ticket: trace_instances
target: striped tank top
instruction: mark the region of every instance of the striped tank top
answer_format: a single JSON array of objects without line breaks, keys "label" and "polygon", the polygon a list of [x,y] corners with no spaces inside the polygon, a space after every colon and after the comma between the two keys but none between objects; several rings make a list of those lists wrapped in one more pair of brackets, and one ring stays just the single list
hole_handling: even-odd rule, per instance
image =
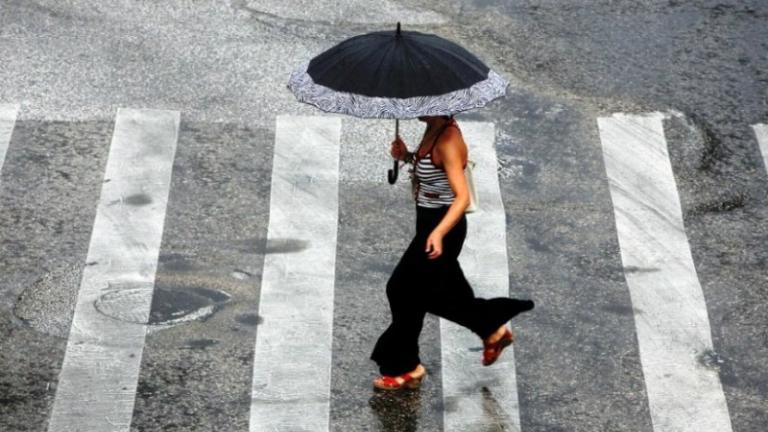
[{"label": "striped tank top", "polygon": [[415,174],[416,190],[415,197],[417,206],[429,208],[437,208],[451,204],[456,196],[450,186],[445,170],[434,165],[431,156],[432,150],[438,138],[447,127],[454,126],[458,127],[453,119],[452,119],[435,138],[432,147],[424,157],[418,158],[414,168]]}]

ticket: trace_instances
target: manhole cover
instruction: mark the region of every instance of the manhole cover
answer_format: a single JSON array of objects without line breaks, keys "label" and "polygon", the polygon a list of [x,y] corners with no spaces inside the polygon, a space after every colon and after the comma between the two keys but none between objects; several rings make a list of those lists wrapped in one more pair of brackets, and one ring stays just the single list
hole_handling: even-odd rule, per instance
[{"label": "manhole cover", "polygon": [[[173,325],[197,319],[205,319],[214,313],[219,305],[227,302],[231,298],[228,294],[222,291],[200,287],[168,286],[158,285],[151,293],[151,287],[133,287],[125,286],[105,293],[95,301],[94,306],[101,313],[112,318],[127,322],[164,326]],[[147,305],[151,300],[151,310]],[[149,309],[149,316],[145,313]]]},{"label": "manhole cover", "polygon": [[[246,288],[247,280],[242,281],[231,276],[221,277],[187,271],[167,272],[157,274],[153,291],[151,284],[124,282],[110,284],[94,303],[96,310],[104,315],[117,320],[133,323],[148,324],[148,333],[191,321],[208,319],[232,299],[228,292],[238,292]],[[67,337],[69,332],[82,273],[82,265],[67,265],[51,273],[46,274],[20,294],[14,306],[14,314],[35,330],[58,337]]]}]

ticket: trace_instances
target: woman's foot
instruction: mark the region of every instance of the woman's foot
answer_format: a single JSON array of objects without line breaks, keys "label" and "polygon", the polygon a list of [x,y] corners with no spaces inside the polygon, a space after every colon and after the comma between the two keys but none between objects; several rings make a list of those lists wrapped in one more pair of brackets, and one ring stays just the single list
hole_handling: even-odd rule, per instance
[{"label": "woman's foot", "polygon": [[483,341],[487,344],[491,344],[495,343],[505,335],[506,331],[506,325],[502,325],[491,335]]},{"label": "woman's foot", "polygon": [[492,364],[497,360],[504,348],[512,344],[514,340],[514,334],[503,324],[499,329],[483,341],[484,346],[482,363],[484,366],[488,366]]},{"label": "woman's foot", "polygon": [[419,388],[422,379],[426,373],[426,369],[420,363],[415,369],[402,375],[394,376],[383,375],[375,380],[373,382],[374,387],[385,390],[396,390],[404,387],[413,388]]}]

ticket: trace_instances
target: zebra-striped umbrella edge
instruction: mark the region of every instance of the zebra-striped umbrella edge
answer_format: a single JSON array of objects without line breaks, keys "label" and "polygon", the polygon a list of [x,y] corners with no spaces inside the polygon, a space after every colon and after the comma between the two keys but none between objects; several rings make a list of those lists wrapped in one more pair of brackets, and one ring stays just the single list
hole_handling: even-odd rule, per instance
[{"label": "zebra-striped umbrella edge", "polygon": [[450,115],[460,112],[482,107],[494,99],[505,96],[509,82],[492,70],[489,70],[488,77],[467,88],[435,96],[421,96],[405,98],[376,97],[337,91],[328,87],[315,83],[307,71],[310,62],[306,62],[292,72],[287,86],[300,102],[313,105],[325,112],[340,113],[361,118],[410,119],[422,116]]}]

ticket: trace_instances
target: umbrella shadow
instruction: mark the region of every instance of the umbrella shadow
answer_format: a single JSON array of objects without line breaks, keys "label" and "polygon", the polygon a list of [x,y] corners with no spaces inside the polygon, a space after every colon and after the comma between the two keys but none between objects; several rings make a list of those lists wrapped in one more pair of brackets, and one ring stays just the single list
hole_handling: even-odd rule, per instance
[{"label": "umbrella shadow", "polygon": [[408,389],[410,390],[392,391],[375,391],[369,401],[369,405],[378,421],[380,426],[377,430],[385,432],[414,432],[418,430],[419,413],[422,406],[422,397],[420,389]]}]

